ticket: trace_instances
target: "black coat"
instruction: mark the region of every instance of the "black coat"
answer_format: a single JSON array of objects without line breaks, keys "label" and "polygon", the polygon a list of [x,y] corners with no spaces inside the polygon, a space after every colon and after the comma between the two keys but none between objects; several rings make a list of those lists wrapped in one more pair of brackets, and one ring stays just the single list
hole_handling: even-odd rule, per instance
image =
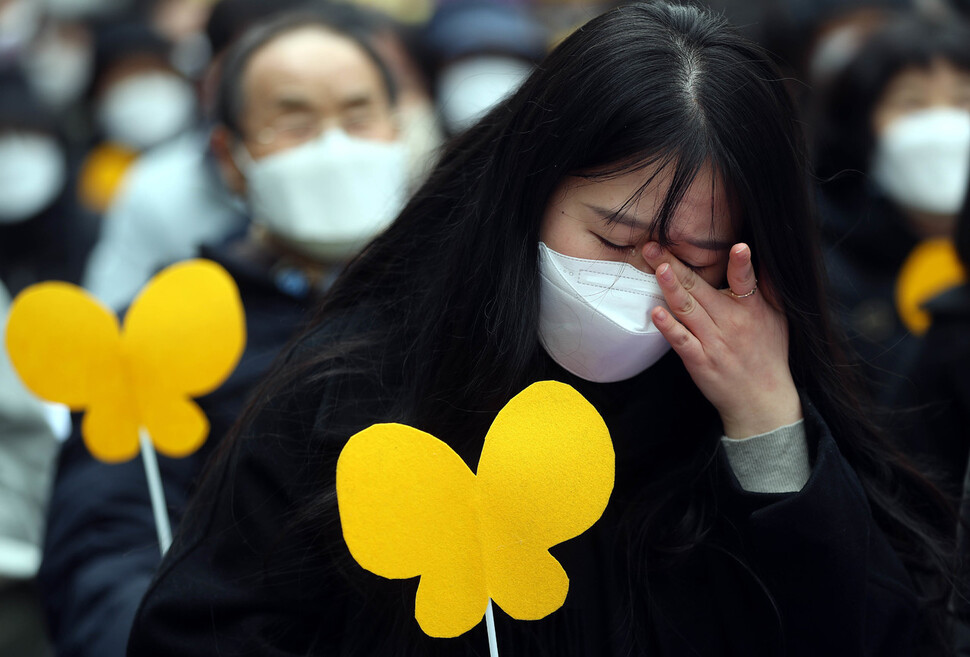
[{"label": "black coat", "polygon": [[960,657],[970,655],[970,464],[967,459],[970,455],[970,284],[964,284],[940,294],[923,307],[931,314],[932,323],[923,338],[908,376],[902,385],[898,404],[910,410],[904,429],[905,449],[915,455],[937,473],[948,492],[957,497],[962,496],[960,511],[963,527],[957,531],[958,549],[962,569],[953,606],[956,615],[955,646]]},{"label": "black coat", "polygon": [[[39,576],[51,634],[59,657],[115,657],[123,655],[135,611],[161,559],[143,465],[140,456],[123,464],[108,465],[91,458],[77,431],[62,447],[49,509],[43,560]],[[158,458],[172,526],[176,529],[203,464],[236,419],[249,394],[286,343],[298,332],[311,301],[310,297],[295,297],[280,290],[260,267],[238,261],[222,251],[206,251],[204,255],[223,264],[238,284],[246,316],[247,346],[235,371],[218,390],[198,401],[211,422],[210,437],[199,451],[185,459]]]},{"label": "black coat", "polygon": [[899,424],[905,450],[940,475],[941,483],[948,492],[957,497],[961,495],[970,449],[970,283],[951,289],[924,305],[932,318],[930,328],[920,341],[907,373],[898,388],[896,405],[901,419]]},{"label": "black coat", "polygon": [[873,395],[878,401],[889,401],[915,348],[916,340],[900,319],[895,304],[895,289],[899,270],[918,241],[894,206],[874,193],[854,188],[851,192],[835,188],[834,182],[824,187],[818,197],[822,228],[823,250],[829,283],[830,299]]},{"label": "black coat", "polygon": [[[827,655],[914,655],[916,600],[910,579],[872,517],[860,483],[812,406],[805,403],[807,429],[814,463],[811,479],[798,494],[759,494],[742,491],[719,448],[720,426],[716,413],[695,387],[673,352],[637,378],[614,384],[589,384],[552,365],[537,378],[559,379],[576,387],[599,409],[611,431],[617,457],[616,486],[604,516],[586,533],[553,549],[571,579],[565,606],[542,621],[518,622],[495,610],[500,655]],[[352,561],[344,544],[333,498],[336,457],[349,435],[373,423],[397,418],[382,403],[389,384],[349,375],[282,388],[210,473],[140,608],[129,643],[129,657],[239,655],[488,655],[484,623],[457,639],[432,639],[422,634],[413,616],[416,580],[390,581],[365,572]],[[675,529],[697,508],[680,503],[696,495],[713,501],[703,508],[708,531],[692,549],[664,553],[663,545],[682,546]],[[652,549],[639,549],[646,495],[672,494],[667,534],[647,537]],[[491,417],[468,418],[476,437],[460,455],[474,465]],[[292,363],[308,357],[332,338],[327,328],[289,356]],[[676,482],[664,491],[650,484],[663,478]]]}]

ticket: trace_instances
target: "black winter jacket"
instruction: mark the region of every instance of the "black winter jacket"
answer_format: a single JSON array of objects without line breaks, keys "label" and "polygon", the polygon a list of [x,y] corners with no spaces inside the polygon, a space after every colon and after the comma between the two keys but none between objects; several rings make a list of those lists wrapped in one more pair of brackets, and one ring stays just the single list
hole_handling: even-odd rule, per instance
[{"label": "black winter jacket", "polygon": [[[575,386],[601,412],[612,434],[617,458],[616,486],[604,516],[586,533],[553,549],[571,580],[564,607],[541,621],[518,622],[495,610],[500,655],[568,655],[909,656],[915,654],[916,600],[911,580],[874,520],[858,480],[823,421],[806,400],[804,405],[814,473],[797,494],[759,494],[742,491],[719,448],[720,426],[717,414],[695,387],[673,351],[642,375],[616,384],[593,384],[577,379],[552,364],[535,378],[558,379]],[[413,616],[416,580],[388,581],[364,571],[351,559],[343,541],[334,498],[335,461],[345,441],[355,432],[379,421],[401,421],[384,404],[395,382],[347,375],[328,378],[312,377],[281,388],[213,467],[139,610],[127,650],[130,657],[207,656],[488,655],[484,623],[457,639],[433,639],[422,634]],[[474,468],[491,417],[469,416],[465,440],[441,435]],[[334,331],[326,326],[289,356],[292,363],[306,359],[331,342]],[[669,499],[656,532],[646,532],[645,508],[664,495]],[[706,528],[701,535],[680,530],[688,525]]]}]

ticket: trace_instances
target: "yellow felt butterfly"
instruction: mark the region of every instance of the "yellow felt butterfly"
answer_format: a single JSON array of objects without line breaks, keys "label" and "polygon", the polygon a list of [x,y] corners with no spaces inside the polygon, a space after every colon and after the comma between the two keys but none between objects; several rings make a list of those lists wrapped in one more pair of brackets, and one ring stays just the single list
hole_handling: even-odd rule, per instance
[{"label": "yellow felt butterfly", "polygon": [[599,519],[609,500],[614,483],[615,457],[608,429],[596,410],[574,389],[558,382],[537,382],[512,399],[499,413],[487,434],[476,475],[447,444],[422,431],[400,424],[376,424],[356,434],[347,443],[338,459],[336,480],[339,509],[345,541],[360,566],[376,574],[393,579],[421,577],[415,601],[415,617],[425,633],[435,637],[456,637],[480,623],[490,598],[509,615],[520,620],[538,620],[558,609],[565,601],[569,579],[560,564],[547,552],[550,547],[581,534]]},{"label": "yellow felt butterfly", "polygon": [[26,386],[41,398],[64,404],[76,411],[86,410],[82,425],[82,437],[93,456],[108,463],[132,459],[139,451],[139,428],[146,429],[159,452],[172,457],[184,457],[198,449],[207,437],[209,426],[203,411],[189,398],[206,394],[220,385],[235,367],[246,343],[244,315],[237,287],[227,272],[211,261],[193,260],[170,266],[150,281],[131,305],[121,331],[115,315],[80,287],[60,282],[42,282],[23,291],[12,304],[5,339],[12,363]]},{"label": "yellow felt butterfly", "polygon": [[908,329],[915,335],[923,335],[928,329],[932,320],[929,313],[922,308],[923,304],[947,289],[963,283],[967,280],[967,273],[957,254],[955,246],[951,240],[946,238],[927,239],[918,244],[906,258],[897,277],[895,294],[898,313]]}]

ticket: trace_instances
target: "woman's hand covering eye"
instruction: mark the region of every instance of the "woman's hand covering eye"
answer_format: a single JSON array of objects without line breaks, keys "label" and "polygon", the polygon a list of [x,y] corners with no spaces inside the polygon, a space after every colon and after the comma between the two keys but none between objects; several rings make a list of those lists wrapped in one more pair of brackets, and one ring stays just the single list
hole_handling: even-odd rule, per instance
[{"label": "woman's hand covering eye", "polygon": [[758,281],[753,268],[750,248],[745,244],[736,244],[730,250],[727,272],[728,288],[719,290],[713,287],[656,242],[643,246],[642,255],[654,270],[671,312],[656,307],[652,314],[653,322],[679,355],[695,383],[720,414],[726,437],[737,439],[757,435],[797,421],[802,417],[801,403],[789,368],[789,341],[787,320],[783,311],[771,302],[769,280]]}]

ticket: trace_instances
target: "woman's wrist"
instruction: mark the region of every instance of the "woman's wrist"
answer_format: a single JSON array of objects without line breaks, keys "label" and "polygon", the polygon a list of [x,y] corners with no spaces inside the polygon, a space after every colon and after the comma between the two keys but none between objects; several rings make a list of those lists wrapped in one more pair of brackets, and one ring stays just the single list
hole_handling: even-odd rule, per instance
[{"label": "woman's wrist", "polygon": [[760,400],[752,400],[748,407],[731,414],[721,412],[721,416],[725,437],[732,440],[738,440],[770,432],[781,427],[795,423],[804,417],[799,396],[793,383],[783,391],[779,391],[769,395]]}]

